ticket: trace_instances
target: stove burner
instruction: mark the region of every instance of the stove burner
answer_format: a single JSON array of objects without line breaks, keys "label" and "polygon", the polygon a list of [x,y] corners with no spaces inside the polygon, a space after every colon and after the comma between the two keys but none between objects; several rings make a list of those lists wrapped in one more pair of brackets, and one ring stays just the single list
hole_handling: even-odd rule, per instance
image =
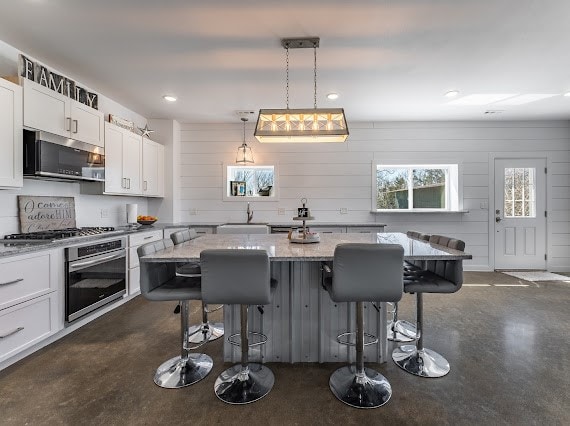
[{"label": "stove burner", "polygon": [[27,233],[23,233],[6,235],[4,238],[8,240],[55,240],[73,237],[95,235],[116,230],[112,227],[85,227],[81,228],[70,228],[59,230],[50,230]]}]

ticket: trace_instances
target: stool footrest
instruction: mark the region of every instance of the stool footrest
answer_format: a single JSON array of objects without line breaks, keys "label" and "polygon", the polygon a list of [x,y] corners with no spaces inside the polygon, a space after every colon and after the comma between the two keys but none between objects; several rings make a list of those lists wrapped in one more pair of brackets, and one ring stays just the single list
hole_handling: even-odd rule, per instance
[{"label": "stool footrest", "polygon": [[[356,332],[346,332],[338,335],[337,338],[337,343],[350,346],[356,346]],[[372,345],[378,343],[379,339],[374,335],[368,333],[364,333],[364,346]]]},{"label": "stool footrest", "polygon": [[[257,332],[253,332],[249,331],[248,334],[248,340],[249,342],[248,347],[252,347],[262,345],[266,343],[268,339],[266,335],[262,333]],[[237,346],[241,346],[241,333],[235,333],[228,336],[227,341],[232,345]]]}]

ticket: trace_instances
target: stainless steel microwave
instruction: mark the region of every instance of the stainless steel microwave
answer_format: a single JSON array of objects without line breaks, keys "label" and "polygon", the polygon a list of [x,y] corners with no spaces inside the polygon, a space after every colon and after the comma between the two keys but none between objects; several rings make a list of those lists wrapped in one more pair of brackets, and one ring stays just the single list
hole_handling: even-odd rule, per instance
[{"label": "stainless steel microwave", "polygon": [[45,132],[24,130],[24,153],[23,157],[24,165],[24,176],[51,179],[105,181],[105,165],[104,148]]}]

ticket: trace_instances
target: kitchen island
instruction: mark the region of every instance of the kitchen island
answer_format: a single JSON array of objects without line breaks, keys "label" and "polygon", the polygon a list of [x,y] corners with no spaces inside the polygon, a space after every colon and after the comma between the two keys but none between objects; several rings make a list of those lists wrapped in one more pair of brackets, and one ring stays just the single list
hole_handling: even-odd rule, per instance
[{"label": "kitchen island", "polygon": [[[341,234],[322,234],[320,243],[308,244],[291,244],[284,234],[255,235],[251,234],[230,235],[206,235],[177,246],[141,258],[140,262],[182,262],[199,260],[201,250],[219,248],[242,249],[262,249],[267,251],[271,262],[271,275],[279,281],[272,303],[259,310],[254,308],[250,309],[248,318],[250,329],[267,334],[268,344],[252,348],[252,360],[257,356],[268,362],[347,362],[353,355],[348,346],[339,345],[335,337],[340,333],[354,330],[354,303],[335,303],[331,301],[328,293],[321,288],[321,261],[332,261],[336,245],[343,243],[399,244],[403,246],[405,260],[460,260],[472,258],[469,254],[426,242],[408,238],[404,233],[345,233]],[[365,332],[379,336],[379,344],[365,347],[365,362],[385,362],[387,358],[386,331],[386,313],[385,304],[366,303],[364,310]],[[239,306],[224,306],[224,321],[227,335],[238,332],[240,324],[239,317]],[[226,341],[224,345],[224,360],[234,362],[240,360],[240,348],[231,345]]]}]

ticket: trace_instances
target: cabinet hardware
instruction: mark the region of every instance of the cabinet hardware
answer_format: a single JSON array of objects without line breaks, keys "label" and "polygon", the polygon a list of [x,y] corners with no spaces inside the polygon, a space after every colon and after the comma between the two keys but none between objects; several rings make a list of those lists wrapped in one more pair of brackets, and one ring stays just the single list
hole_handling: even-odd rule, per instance
[{"label": "cabinet hardware", "polygon": [[71,117],[66,117],[66,121],[67,125],[66,127],[66,131],[71,131]]},{"label": "cabinet hardware", "polygon": [[130,179],[130,178],[127,178],[127,186],[128,184],[127,189],[129,189],[131,188]]},{"label": "cabinet hardware", "polygon": [[154,237],[152,236],[148,236],[143,238],[145,239],[143,240],[146,240]]},{"label": "cabinet hardware", "polygon": [[73,133],[78,133],[78,120],[73,120],[75,131],[74,129]]},{"label": "cabinet hardware", "polygon": [[6,338],[23,330],[24,330],[24,327],[22,326],[19,327],[5,334],[1,335],[0,334],[0,339],[2,339]]},{"label": "cabinet hardware", "polygon": [[122,178],[122,183],[121,187],[125,189],[126,189],[126,178]]},{"label": "cabinet hardware", "polygon": [[147,191],[147,181],[143,181],[144,190]]},{"label": "cabinet hardware", "polygon": [[0,286],[14,284],[20,282],[24,280],[23,278],[18,278],[20,279],[16,279],[8,282],[0,283]]}]

